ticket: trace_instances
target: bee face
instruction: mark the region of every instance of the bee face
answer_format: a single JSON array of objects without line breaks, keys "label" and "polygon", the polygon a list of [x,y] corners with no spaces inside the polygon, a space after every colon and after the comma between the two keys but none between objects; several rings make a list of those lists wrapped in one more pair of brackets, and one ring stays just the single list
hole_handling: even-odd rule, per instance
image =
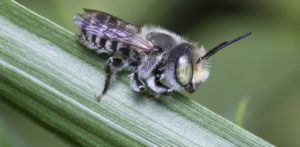
[{"label": "bee face", "polygon": [[200,61],[202,62],[197,62],[199,58],[200,58],[206,54],[205,50],[203,46],[199,47],[198,48],[196,44],[192,54],[193,55],[192,59],[193,71],[193,76],[191,82],[185,87],[185,91],[186,90],[191,93],[195,91],[200,83],[202,83],[205,81],[206,81],[209,76],[209,68],[208,63],[206,60]]},{"label": "bee face", "polygon": [[[171,72],[167,78],[171,83],[173,80],[173,84],[171,85],[179,85],[180,87],[184,87],[187,91],[192,92],[192,83],[194,71],[193,66],[193,58],[192,53],[195,47],[193,45],[184,42],[174,47],[170,53],[167,65],[167,71],[171,71],[169,73]],[[172,74],[174,75],[172,77],[171,73]]]},{"label": "bee face", "polygon": [[197,59],[205,54],[205,51],[203,47],[197,47],[197,45],[192,45],[188,43],[182,43],[172,50],[178,54],[175,64],[175,72],[174,72],[176,79],[177,83],[187,91],[191,93],[194,92],[200,83],[205,81],[208,77],[209,76],[209,72],[207,66],[207,62],[201,62],[197,63]]}]

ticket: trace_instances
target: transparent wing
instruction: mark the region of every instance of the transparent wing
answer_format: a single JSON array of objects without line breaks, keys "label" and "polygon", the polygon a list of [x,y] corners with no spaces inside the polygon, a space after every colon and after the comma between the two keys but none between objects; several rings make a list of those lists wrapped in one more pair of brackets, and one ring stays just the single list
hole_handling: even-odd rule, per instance
[{"label": "transparent wing", "polygon": [[74,22],[80,29],[84,29],[86,32],[112,40],[121,42],[134,46],[147,52],[152,50],[153,48],[152,44],[150,42],[146,41],[136,34],[140,31],[139,27],[124,21],[116,17],[103,12],[94,10],[84,9],[85,13],[84,14],[80,14],[73,17]]}]

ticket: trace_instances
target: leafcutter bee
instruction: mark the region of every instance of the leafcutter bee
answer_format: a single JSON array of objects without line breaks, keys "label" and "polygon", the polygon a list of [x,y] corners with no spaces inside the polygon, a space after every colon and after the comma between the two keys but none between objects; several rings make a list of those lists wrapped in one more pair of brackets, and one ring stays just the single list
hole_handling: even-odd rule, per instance
[{"label": "leafcutter bee", "polygon": [[208,63],[208,59],[217,52],[225,47],[246,37],[253,33],[247,33],[240,36],[229,41],[226,41],[206,52],[203,46],[199,46],[195,43],[193,43],[174,33],[160,27],[146,25],[142,27],[129,23],[107,13],[95,10],[84,9],[85,13],[77,15],[73,17],[74,22],[80,30],[76,35],[80,43],[93,50],[98,53],[106,53],[111,55],[106,64],[106,70],[107,74],[103,89],[101,93],[97,98],[98,102],[105,95],[108,90],[110,84],[111,78],[116,72],[124,70],[130,72],[130,86],[133,91],[140,92],[149,90],[157,94],[166,94],[183,89],[191,93],[194,92],[198,85],[206,80],[209,76]]}]

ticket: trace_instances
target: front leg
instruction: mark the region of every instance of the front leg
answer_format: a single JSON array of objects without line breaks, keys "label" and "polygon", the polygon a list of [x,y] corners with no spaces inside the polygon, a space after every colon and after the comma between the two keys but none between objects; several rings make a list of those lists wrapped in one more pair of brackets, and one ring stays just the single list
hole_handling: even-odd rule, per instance
[{"label": "front leg", "polygon": [[114,57],[110,57],[107,61],[106,65],[105,69],[106,67],[106,77],[104,87],[100,95],[96,97],[96,100],[99,102],[102,97],[107,93],[111,80],[112,75],[117,71],[121,70],[122,69],[124,64],[122,59],[121,59]]},{"label": "front leg", "polygon": [[130,87],[134,90],[132,91],[139,92],[145,91],[146,88],[144,83],[139,77],[138,73],[136,72],[134,73],[133,74],[130,81]]},{"label": "front leg", "polygon": [[154,76],[151,76],[151,77],[146,80],[148,81],[146,81],[149,88],[156,93],[161,94],[167,94],[172,92],[173,90],[169,87],[165,85],[162,83],[161,82],[159,78]]}]

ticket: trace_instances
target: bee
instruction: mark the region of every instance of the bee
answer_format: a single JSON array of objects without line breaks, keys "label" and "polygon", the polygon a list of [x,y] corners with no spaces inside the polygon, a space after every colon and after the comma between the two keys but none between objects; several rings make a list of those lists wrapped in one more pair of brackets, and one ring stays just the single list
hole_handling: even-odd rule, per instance
[{"label": "bee", "polygon": [[115,16],[96,10],[84,9],[85,13],[76,15],[73,18],[74,23],[80,30],[76,35],[79,42],[88,48],[100,54],[105,53],[110,55],[106,63],[106,78],[104,83],[104,87],[100,95],[95,98],[99,101],[107,93],[112,77],[115,73],[123,70],[130,72],[130,86],[134,92],[138,92],[151,91],[158,95],[163,94],[167,94],[184,89],[191,93],[195,91],[199,84],[205,81],[209,77],[208,63],[208,59],[213,55],[225,47],[242,39],[251,35],[253,33],[247,33],[240,36],[229,41],[226,41],[206,52],[203,46],[200,46],[195,43],[191,42],[176,34],[160,27],[146,25],[141,27],[125,21]]}]

